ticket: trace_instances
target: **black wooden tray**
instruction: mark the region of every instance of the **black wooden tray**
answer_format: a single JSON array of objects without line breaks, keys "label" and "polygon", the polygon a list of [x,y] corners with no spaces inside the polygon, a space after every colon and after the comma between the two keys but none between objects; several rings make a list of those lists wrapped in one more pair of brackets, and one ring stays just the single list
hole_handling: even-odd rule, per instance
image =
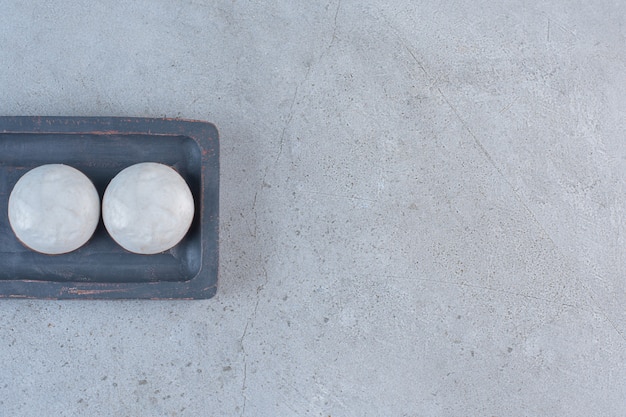
[{"label": "black wooden tray", "polygon": [[[219,150],[218,133],[214,125],[205,122],[170,119],[51,117],[0,117],[0,298],[120,298],[191,299],[212,297],[216,293],[218,268]],[[124,168],[133,164],[147,161],[163,163],[175,168],[187,182],[194,196],[196,213],[189,232],[180,244],[168,251],[158,255],[139,255],[128,252],[116,244],[108,234],[101,221],[93,237],[85,246],[71,253],[59,255],[44,255],[25,248],[17,239],[10,228],[7,212],[8,198],[15,183],[27,171],[42,164],[61,163],[77,168],[93,181],[101,197],[110,180]]]}]

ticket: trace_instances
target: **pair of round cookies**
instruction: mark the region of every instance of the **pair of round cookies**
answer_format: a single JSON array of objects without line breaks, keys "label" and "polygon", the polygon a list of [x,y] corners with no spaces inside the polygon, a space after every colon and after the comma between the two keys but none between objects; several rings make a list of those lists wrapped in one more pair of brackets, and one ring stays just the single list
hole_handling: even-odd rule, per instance
[{"label": "pair of round cookies", "polygon": [[[140,254],[156,254],[169,249],[181,241],[190,227],[194,213],[193,197],[184,179],[171,167],[157,163],[148,162],[130,166],[116,175],[106,189],[102,203],[102,215],[105,227],[113,239],[126,250]],[[84,245],[92,236],[98,224],[100,215],[100,199],[93,184],[80,170],[61,164],[41,165],[29,171],[19,179],[9,197],[8,214],[10,225],[18,239],[26,246],[35,251],[47,254],[61,254],[73,251]]]}]

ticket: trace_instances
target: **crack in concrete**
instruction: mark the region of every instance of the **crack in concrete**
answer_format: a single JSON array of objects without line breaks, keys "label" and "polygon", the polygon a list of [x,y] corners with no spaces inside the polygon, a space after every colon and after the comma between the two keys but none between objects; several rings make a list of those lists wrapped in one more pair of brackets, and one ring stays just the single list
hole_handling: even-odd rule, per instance
[{"label": "crack in concrete", "polygon": [[[250,232],[251,237],[256,238],[258,231],[258,215],[256,209],[259,193],[263,188],[270,170],[272,167],[276,167],[283,153],[285,137],[286,132],[292,121],[295,114],[294,110],[299,94],[300,89],[306,82],[309,78],[312,68],[320,63],[324,57],[331,49],[336,39],[338,25],[337,21],[339,12],[341,5],[341,0],[338,0],[333,21],[333,29],[330,41],[325,49],[319,56],[315,63],[310,65],[307,69],[302,79],[295,88],[288,112],[288,115],[279,137],[279,142],[278,151],[274,160],[273,164],[266,166],[261,179],[260,184],[254,195],[251,209],[254,217],[254,225]],[[265,279],[263,283],[256,288],[257,296],[252,316],[246,323],[240,340],[243,357],[242,403],[240,416],[243,417],[245,413],[248,400],[247,395],[247,391],[248,355],[245,348],[245,340],[248,334],[248,329],[256,320],[260,299],[260,292],[264,289],[268,282],[268,276],[264,261],[259,263],[261,263]]]},{"label": "crack in concrete", "polygon": [[258,216],[256,212],[256,207],[258,195],[266,181],[270,168],[276,167],[283,153],[284,144],[286,131],[291,124],[295,114],[294,109],[299,93],[300,88],[306,83],[310,75],[312,68],[320,63],[323,58],[329,51],[337,38],[336,36],[338,25],[337,20],[342,0],[338,0],[333,21],[333,32],[329,43],[325,49],[320,55],[314,64],[310,65],[307,69],[305,74],[302,79],[295,88],[294,92],[288,112],[288,115],[279,137],[279,141],[278,151],[273,163],[272,166],[266,166],[259,187],[254,195],[251,209],[254,215],[254,224],[251,232],[250,233],[251,237],[256,238],[258,229]]},{"label": "crack in concrete", "polygon": [[242,393],[242,404],[240,417],[244,416],[247,404],[247,381],[248,355],[245,346],[245,340],[248,333],[249,326],[254,324],[256,320],[261,297],[259,293],[264,289],[268,282],[268,276],[266,267],[264,263],[261,263],[264,276],[264,282],[257,287],[256,292],[257,297],[251,318],[247,321],[240,339],[241,348],[243,356],[243,370]]},{"label": "crack in concrete", "polygon": [[[545,237],[555,249],[559,252],[563,262],[570,264],[571,262],[563,249],[556,242],[523,199],[517,190],[504,173],[481,142],[461,116],[457,109],[449,100],[439,86],[435,86],[440,96],[453,112],[463,127],[469,134],[473,140],[477,148],[497,172],[511,190],[513,195]],[[392,26],[387,23],[401,43],[408,52],[429,81],[434,85],[433,79],[400,35],[395,30]],[[626,336],[611,319],[602,306],[594,300],[595,306],[601,314],[609,323],[621,338],[626,342]],[[577,280],[579,284],[592,298],[597,295],[596,291],[584,281],[579,278],[577,273]],[[508,109],[513,103],[506,108]],[[576,268],[571,269],[576,270]]]}]

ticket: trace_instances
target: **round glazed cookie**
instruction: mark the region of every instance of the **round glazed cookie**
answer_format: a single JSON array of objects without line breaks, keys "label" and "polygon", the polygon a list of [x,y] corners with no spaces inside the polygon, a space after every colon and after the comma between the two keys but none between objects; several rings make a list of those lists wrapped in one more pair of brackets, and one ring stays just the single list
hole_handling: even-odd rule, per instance
[{"label": "round glazed cookie", "polygon": [[103,219],[106,229],[114,240],[126,250],[140,254],[155,254],[168,250],[180,242],[187,233],[194,216],[194,202],[192,194],[185,180],[171,167],[159,163],[147,162],[133,165],[121,171],[110,183],[105,192],[102,205]]},{"label": "round glazed cookie", "polygon": [[35,251],[47,254],[61,254],[73,251],[84,245],[91,238],[98,224],[100,213],[100,202],[98,194],[92,182],[82,173],[76,169],[63,164],[50,164],[37,167],[29,171],[18,180],[10,195],[8,205],[8,216],[11,227],[17,238],[26,246]]}]

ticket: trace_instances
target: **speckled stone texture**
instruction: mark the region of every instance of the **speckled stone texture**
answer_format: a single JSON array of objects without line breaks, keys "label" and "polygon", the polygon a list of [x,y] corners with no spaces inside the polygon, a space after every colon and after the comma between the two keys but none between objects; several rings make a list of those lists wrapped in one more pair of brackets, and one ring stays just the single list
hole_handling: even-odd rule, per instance
[{"label": "speckled stone texture", "polygon": [[440,416],[625,416],[626,405],[626,2],[593,0],[417,1],[202,1],[140,0],[135,2],[54,0],[46,2],[0,1],[0,113],[7,115],[162,116],[209,120],[221,130],[220,286],[215,299],[190,302],[115,301],[79,302],[3,300],[0,304],[0,416],[313,416],[317,417]]}]

